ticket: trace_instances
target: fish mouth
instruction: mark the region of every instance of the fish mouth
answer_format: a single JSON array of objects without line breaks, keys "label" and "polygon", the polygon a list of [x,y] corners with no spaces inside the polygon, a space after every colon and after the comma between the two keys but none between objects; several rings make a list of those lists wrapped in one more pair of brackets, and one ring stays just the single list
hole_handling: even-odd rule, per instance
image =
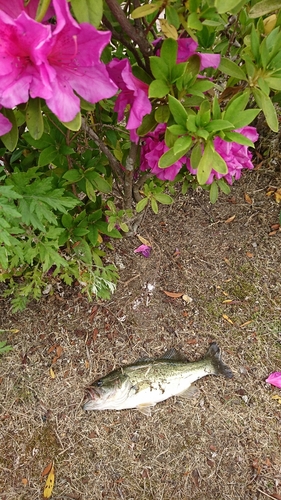
[{"label": "fish mouth", "polygon": [[100,398],[101,396],[101,395],[97,390],[92,387],[86,387],[85,390],[86,392],[85,399],[89,400],[96,400]]}]

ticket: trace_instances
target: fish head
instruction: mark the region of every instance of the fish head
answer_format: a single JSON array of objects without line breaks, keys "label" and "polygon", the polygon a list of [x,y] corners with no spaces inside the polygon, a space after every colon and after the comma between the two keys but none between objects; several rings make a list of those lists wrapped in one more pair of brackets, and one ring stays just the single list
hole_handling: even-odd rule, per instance
[{"label": "fish head", "polygon": [[84,405],[84,410],[95,410],[116,409],[127,399],[131,386],[128,378],[121,370],[117,370],[112,372],[106,376],[93,382],[89,387],[86,387],[87,399]]}]

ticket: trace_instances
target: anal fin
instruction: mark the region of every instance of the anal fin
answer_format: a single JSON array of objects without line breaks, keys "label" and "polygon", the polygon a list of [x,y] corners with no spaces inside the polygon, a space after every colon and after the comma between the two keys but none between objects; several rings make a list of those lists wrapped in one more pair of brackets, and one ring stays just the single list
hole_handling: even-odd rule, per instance
[{"label": "anal fin", "polygon": [[139,405],[135,408],[139,411],[144,415],[147,416],[151,416],[151,408],[157,403],[145,403],[140,405]]}]

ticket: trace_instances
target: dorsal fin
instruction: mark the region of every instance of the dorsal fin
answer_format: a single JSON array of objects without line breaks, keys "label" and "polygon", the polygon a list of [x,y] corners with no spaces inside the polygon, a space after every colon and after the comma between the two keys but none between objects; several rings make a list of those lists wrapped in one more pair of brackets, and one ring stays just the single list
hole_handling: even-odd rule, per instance
[{"label": "dorsal fin", "polygon": [[156,359],[161,360],[161,359],[165,360],[169,360],[176,361],[186,362],[188,361],[185,355],[179,351],[173,348],[171,348],[158,358]]}]

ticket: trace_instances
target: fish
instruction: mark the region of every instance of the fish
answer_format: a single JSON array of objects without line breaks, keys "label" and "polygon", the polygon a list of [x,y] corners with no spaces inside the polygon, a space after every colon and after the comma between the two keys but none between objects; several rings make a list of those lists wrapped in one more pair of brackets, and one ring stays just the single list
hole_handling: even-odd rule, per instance
[{"label": "fish", "polygon": [[94,382],[86,388],[86,400],[83,409],[88,411],[93,410],[122,410],[135,408],[147,416],[151,415],[151,407],[173,396],[190,397],[198,390],[192,384],[199,379],[208,375],[223,375],[227,378],[232,378],[233,374],[230,368],[222,362],[220,349],[216,342],[212,342],[204,358],[194,362],[189,362],[181,352],[171,349],[158,358],[153,359],[147,358],[139,360],[132,364],[122,366]]}]

